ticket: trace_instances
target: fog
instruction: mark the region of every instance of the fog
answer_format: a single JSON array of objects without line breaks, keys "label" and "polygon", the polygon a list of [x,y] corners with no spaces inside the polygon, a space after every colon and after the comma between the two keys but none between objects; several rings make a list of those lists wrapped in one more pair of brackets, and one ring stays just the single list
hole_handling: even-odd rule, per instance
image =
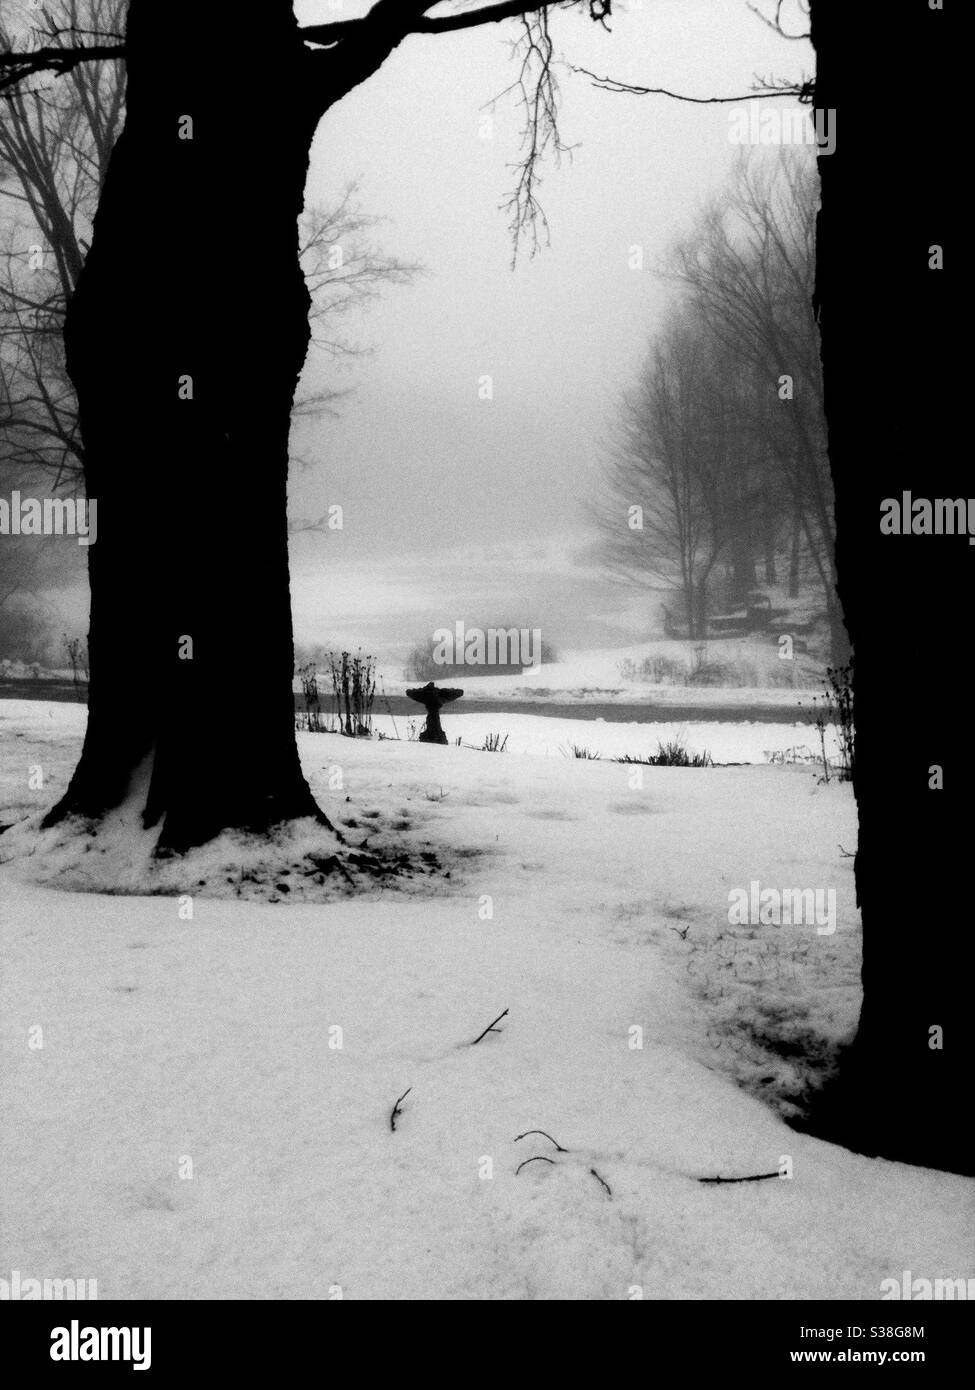
[{"label": "fog", "polygon": [[[343,370],[312,363],[308,378],[352,389],[339,417],[297,425],[296,450],[316,464],[292,480],[292,512],[315,518],[337,503],[343,510],[343,530],[296,537],[293,548],[296,629],[303,640],[359,640],[378,649],[410,644],[436,621],[505,619],[543,624],[553,641],[608,646],[619,629],[640,635],[647,605],[600,574],[590,517],[614,410],[662,316],[669,290],[655,271],[671,243],[726,180],[738,148],[729,141],[729,107],[599,91],[585,76],[561,71],[561,134],[574,153],[545,169],[541,195],[552,239],[533,259],[523,245],[514,271],[505,202],[519,153],[520,120],[514,93],[486,107],[516,76],[509,43],[518,27],[510,23],[459,34],[410,37],[373,78],[326,115],[313,146],[307,203],[333,204],[350,180],[358,180],[363,208],[388,219],[376,232],[385,252],[426,267],[412,287],[393,287],[346,326],[370,353]],[[746,94],[758,75],[798,79],[814,70],[814,53],[806,42],[786,42],[763,25],[742,0],[647,0],[616,8],[610,35],[579,13],[558,13],[551,19],[557,54],[601,74],[699,97]],[[322,2],[298,7],[302,23],[335,19],[335,7]],[[481,399],[484,377],[490,377],[494,399]],[[635,246],[642,251],[643,269],[630,268]]]}]

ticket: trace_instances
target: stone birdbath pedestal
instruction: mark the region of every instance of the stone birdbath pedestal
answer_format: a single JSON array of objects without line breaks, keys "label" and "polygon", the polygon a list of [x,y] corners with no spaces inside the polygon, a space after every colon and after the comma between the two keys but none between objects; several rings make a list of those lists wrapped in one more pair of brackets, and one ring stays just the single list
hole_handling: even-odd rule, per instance
[{"label": "stone birdbath pedestal", "polygon": [[407,697],[423,706],[426,711],[426,721],[417,741],[446,745],[448,741],[440,722],[440,710],[442,706],[460,698],[464,692],[459,689],[447,689],[437,688],[431,681],[425,686],[406,690]]}]

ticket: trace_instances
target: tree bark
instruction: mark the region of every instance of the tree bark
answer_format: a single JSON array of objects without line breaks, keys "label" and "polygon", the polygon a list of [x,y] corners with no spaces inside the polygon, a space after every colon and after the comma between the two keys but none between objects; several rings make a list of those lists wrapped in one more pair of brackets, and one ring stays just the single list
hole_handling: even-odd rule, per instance
[{"label": "tree bark", "polygon": [[[863,1005],[855,1043],[812,1120],[817,1133],[871,1154],[971,1174],[975,1165],[967,1103],[973,1067],[970,799],[973,774],[968,682],[951,655],[959,649],[958,607],[944,604],[944,593],[971,593],[972,553],[963,537],[882,536],[879,525],[881,499],[911,488],[917,495],[968,496],[969,465],[950,414],[966,397],[946,358],[940,371],[931,371],[931,344],[941,342],[955,321],[957,288],[927,265],[930,245],[944,239],[957,154],[950,141],[924,136],[916,143],[839,141],[834,154],[819,158],[822,186],[817,279],[836,517],[839,590],[855,652],[857,751],[854,785],[860,818],[856,879],[863,924]],[[847,129],[865,128],[874,99],[861,77],[870,65],[910,73],[915,108],[939,113],[945,100],[944,67],[948,38],[939,13],[922,6],[878,31],[874,13],[814,0],[811,19],[818,57],[815,107],[846,113]],[[850,263],[848,228],[855,226],[866,257]],[[923,657],[911,649],[923,637]],[[892,215],[890,189],[899,190]],[[933,768],[944,772],[939,790]]]},{"label": "tree bark", "polygon": [[230,827],[264,828],[285,818],[320,814],[302,775],[293,736],[293,657],[286,506],[290,409],[308,343],[308,294],[298,262],[298,229],[309,150],[319,111],[302,95],[308,85],[290,4],[262,8],[258,54],[253,30],[226,5],[201,7],[186,0],[166,7],[165,32],[184,36],[183,50],[160,58],[159,8],[133,0],[129,14],[127,119],[110,164],[89,254],[65,327],[68,367],[78,394],[88,497],[98,501],[98,537],[89,552],[91,686],[88,730],[79,767],[49,823],[72,813],[98,818],[145,788],[144,823],[161,825],[160,846],[182,850]]}]

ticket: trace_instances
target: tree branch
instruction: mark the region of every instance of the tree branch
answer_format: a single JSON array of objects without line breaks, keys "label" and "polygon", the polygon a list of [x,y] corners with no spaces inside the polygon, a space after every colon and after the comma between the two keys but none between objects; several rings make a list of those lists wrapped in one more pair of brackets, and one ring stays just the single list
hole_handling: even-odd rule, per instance
[{"label": "tree branch", "polygon": [[520,17],[526,13],[544,9],[545,5],[535,4],[527,4],[522,0],[507,0],[507,3],[498,3],[473,11],[445,17],[423,17],[415,32],[428,33],[440,33],[460,30]]},{"label": "tree branch", "polygon": [[[764,24],[780,37],[790,41],[810,40],[811,36],[811,31],[804,31],[796,34],[787,32],[782,25],[781,14],[784,4],[784,0],[776,0],[776,6],[774,18],[767,17],[755,4],[750,3],[746,6]],[[808,7],[800,5],[804,13],[809,14]]]},{"label": "tree branch", "polygon": [[731,96],[696,97],[659,87],[650,87],[627,83],[608,76],[601,76],[584,67],[569,64],[570,71],[588,77],[597,88],[617,93],[637,95],[663,95],[671,99],[693,104],[736,104],[761,97],[784,97],[803,99],[807,92],[808,83],[771,86],[762,82],[747,94]]},{"label": "tree branch", "polygon": [[524,1138],[534,1134],[539,1134],[549,1139],[557,1151],[564,1153],[568,1151],[555,1140],[551,1135],[544,1131],[538,1130],[530,1130],[516,1136],[513,1142],[517,1142]]},{"label": "tree branch", "polygon": [[[407,24],[406,33],[435,34],[462,30],[519,17],[526,13],[543,9],[544,5],[523,0],[503,0],[480,9],[454,15],[434,17],[421,14]],[[304,27],[299,30],[300,37],[308,42],[324,45],[329,45],[368,30],[375,17],[377,6],[363,17]],[[432,3],[424,8],[433,8]]]},{"label": "tree branch", "polygon": [[496,1028],[495,1025],[508,1014],[509,1010],[507,1008],[500,1014],[468,1045],[472,1046],[478,1043],[490,1032],[496,1032],[500,1033],[502,1030]]},{"label": "tree branch", "polygon": [[731,1184],[751,1182],[775,1178],[779,1178],[781,1174],[777,1171],[769,1173],[736,1177],[700,1177],[696,1180],[703,1184]]},{"label": "tree branch", "polygon": [[606,1181],[593,1166],[589,1170],[590,1174],[595,1177],[605,1190],[608,1195],[612,1198],[612,1189]]},{"label": "tree branch", "polygon": [[87,47],[66,49],[55,47],[42,48],[26,53],[7,52],[0,54],[0,92],[12,87],[24,78],[43,71],[53,71],[62,76],[83,62],[123,58],[126,53],[125,45],[92,45]]},{"label": "tree branch", "polygon": [[402,1113],[401,1104],[404,1099],[410,1094],[413,1088],[410,1087],[396,1100],[389,1116],[390,1128],[392,1132],[396,1133],[396,1118]]},{"label": "tree branch", "polygon": [[516,1177],[523,1167],[537,1161],[542,1161],[554,1166],[554,1161],[545,1156],[535,1156],[526,1160],[519,1164],[515,1171]]}]

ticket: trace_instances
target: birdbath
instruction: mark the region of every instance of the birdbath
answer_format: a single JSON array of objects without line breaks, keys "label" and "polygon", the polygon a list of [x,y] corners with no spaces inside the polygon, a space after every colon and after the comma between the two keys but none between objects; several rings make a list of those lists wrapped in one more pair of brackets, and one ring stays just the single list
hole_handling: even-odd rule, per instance
[{"label": "birdbath", "polygon": [[440,710],[442,706],[461,697],[464,692],[459,689],[439,689],[430,681],[426,686],[407,690],[406,694],[409,699],[422,705],[426,711],[426,719],[424,727],[419,736],[419,741],[446,745],[448,741],[440,722]]}]

